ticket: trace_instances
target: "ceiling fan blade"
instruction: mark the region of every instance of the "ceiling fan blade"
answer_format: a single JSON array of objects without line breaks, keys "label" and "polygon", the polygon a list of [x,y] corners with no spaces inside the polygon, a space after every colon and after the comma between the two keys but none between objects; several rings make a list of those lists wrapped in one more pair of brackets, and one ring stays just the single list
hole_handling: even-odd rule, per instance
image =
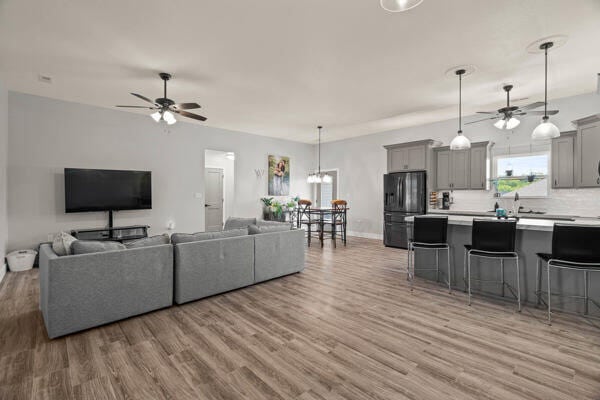
[{"label": "ceiling fan blade", "polygon": [[149,109],[153,110],[157,108],[145,106],[140,106],[122,105],[117,105],[114,107],[127,108],[134,108],[145,109]]},{"label": "ceiling fan blade", "polygon": [[489,120],[497,119],[500,117],[495,116],[493,117],[487,118],[474,121],[464,123],[466,124],[464,125],[471,124],[472,124]]},{"label": "ceiling fan blade", "polygon": [[520,106],[519,109],[520,110],[528,110],[544,106],[544,102],[535,102],[524,106]]},{"label": "ceiling fan blade", "polygon": [[181,110],[173,109],[170,110],[172,111],[185,117],[186,117],[202,121],[206,121],[207,119],[206,117],[185,111]]},{"label": "ceiling fan blade", "polygon": [[148,98],[139,94],[133,93],[129,93],[151,104],[156,106],[155,102],[154,102]]},{"label": "ceiling fan blade", "polygon": [[197,109],[202,107],[199,104],[195,103],[177,103],[173,105],[175,106],[174,107],[180,110]]},{"label": "ceiling fan blade", "polygon": [[531,111],[527,112],[527,114],[532,115],[542,115],[540,116],[549,115],[554,115],[558,114],[559,110],[548,110],[547,112],[541,111]]},{"label": "ceiling fan blade", "polygon": [[480,114],[497,114],[497,111],[484,112],[480,111],[475,113]]}]

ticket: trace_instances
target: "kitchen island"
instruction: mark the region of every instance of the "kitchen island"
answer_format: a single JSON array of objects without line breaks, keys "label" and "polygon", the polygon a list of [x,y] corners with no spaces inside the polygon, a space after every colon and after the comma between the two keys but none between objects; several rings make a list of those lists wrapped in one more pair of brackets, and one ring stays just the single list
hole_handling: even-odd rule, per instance
[{"label": "kitchen island", "polygon": [[[570,221],[530,218],[520,218],[517,224],[516,250],[519,255],[522,304],[536,305],[535,289],[536,285],[537,252],[551,253],[552,233],[554,223],[559,223],[600,226],[600,219],[586,218],[574,218]],[[452,274],[451,278],[452,286],[456,289],[462,290],[466,288],[464,269],[466,255],[464,245],[471,243],[471,230],[473,219],[497,219],[490,216],[477,216],[448,214],[448,240],[451,250]],[[552,292],[567,295],[584,295],[583,273],[578,271],[552,269]],[[500,272],[499,261],[473,257],[471,273],[473,279],[500,280]],[[415,255],[416,277],[435,280],[435,272],[427,271],[419,272],[419,268],[432,268],[435,264],[435,252],[418,250]],[[552,299],[553,308],[582,313],[584,308],[582,300],[556,297]],[[500,296],[502,292],[500,284],[482,283],[472,280],[472,292],[496,296]],[[596,302],[600,302],[600,273],[590,273],[589,294]],[[505,279],[511,286],[516,287],[516,269],[513,261],[505,260]],[[442,256],[440,260],[440,269],[442,277],[447,270],[446,257]],[[589,311],[590,315],[600,316],[600,311],[590,303]],[[415,217],[410,217],[406,219],[409,224],[409,237],[412,237],[412,223]],[[545,291],[546,279],[542,279],[542,287]],[[545,266],[542,271],[542,277],[546,274]],[[506,290],[506,295],[510,297],[510,291]]]}]

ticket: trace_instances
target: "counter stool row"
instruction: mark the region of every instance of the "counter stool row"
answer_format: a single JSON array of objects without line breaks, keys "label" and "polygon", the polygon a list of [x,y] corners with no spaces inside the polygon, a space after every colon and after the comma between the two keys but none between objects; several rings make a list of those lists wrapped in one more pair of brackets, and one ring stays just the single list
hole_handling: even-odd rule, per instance
[{"label": "counter stool row", "polygon": [[[548,322],[551,323],[551,296],[582,298],[585,302],[585,314],[587,314],[590,302],[600,307],[598,303],[589,297],[589,272],[600,271],[600,227],[562,224],[555,224],[553,232],[552,253],[537,253],[538,259],[535,292],[538,304],[546,303],[548,311]],[[503,298],[507,287],[517,301],[519,313],[521,309],[521,302],[519,256],[516,250],[516,221],[480,219],[473,219],[471,244],[465,245],[464,272],[465,289],[468,294],[468,304],[471,305],[471,282],[476,281],[486,284],[500,284]],[[447,242],[447,234],[448,218],[441,216],[415,216],[413,226],[413,235],[408,244],[408,260],[407,275],[412,292],[415,273],[414,253],[416,249],[425,250],[434,250],[436,254],[436,268],[419,268],[419,271],[436,271],[436,281],[439,281],[440,270],[439,263],[439,251],[447,251],[447,270],[445,283],[451,292],[452,268],[450,254],[450,246]],[[550,272],[552,268],[578,270],[583,271],[584,281],[584,296],[565,296],[551,291],[551,277]],[[472,257],[499,260],[500,280],[483,280],[471,278]],[[516,268],[516,278],[514,287],[506,281],[504,272],[505,260],[513,260]],[[546,301],[543,300],[544,294],[541,283],[543,261],[547,266],[547,285],[545,293]]]}]

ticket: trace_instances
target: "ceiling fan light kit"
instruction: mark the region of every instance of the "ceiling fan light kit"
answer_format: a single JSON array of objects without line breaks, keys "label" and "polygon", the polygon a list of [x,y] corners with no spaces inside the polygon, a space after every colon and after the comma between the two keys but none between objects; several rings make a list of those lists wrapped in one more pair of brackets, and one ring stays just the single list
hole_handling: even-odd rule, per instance
[{"label": "ceiling fan light kit", "polygon": [[380,4],[383,9],[390,12],[404,12],[416,7],[421,4],[424,0],[380,0]]},{"label": "ceiling fan light kit", "polygon": [[115,107],[126,108],[139,108],[156,111],[150,115],[153,120],[158,123],[163,121],[169,125],[174,125],[177,121],[175,114],[201,121],[206,121],[206,118],[200,115],[185,111],[184,110],[201,108],[201,106],[196,103],[176,103],[167,97],[167,81],[171,80],[171,75],[163,72],[158,75],[163,81],[164,90],[162,98],[158,98],[153,101],[146,97],[136,93],[129,93],[134,96],[152,105],[153,106],[138,106],[118,105]]},{"label": "ceiling fan light kit", "polygon": [[451,142],[450,145],[450,150],[463,150],[471,148],[471,142],[467,137],[463,135],[462,128],[462,76],[466,73],[466,69],[459,69],[454,72],[459,78],[459,128],[457,134]]},{"label": "ceiling fan light kit", "polygon": [[534,130],[532,134],[532,140],[546,140],[556,138],[560,136],[560,131],[553,123],[549,122],[548,110],[547,109],[548,79],[548,50],[554,46],[554,43],[551,41],[542,43],[539,48],[544,51],[545,61],[545,88],[544,111],[544,115],[541,122]]}]

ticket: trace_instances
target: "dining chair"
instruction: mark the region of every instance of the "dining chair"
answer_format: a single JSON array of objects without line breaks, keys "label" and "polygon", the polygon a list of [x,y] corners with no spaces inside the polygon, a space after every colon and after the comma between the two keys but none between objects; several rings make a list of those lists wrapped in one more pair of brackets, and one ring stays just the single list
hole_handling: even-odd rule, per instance
[{"label": "dining chair", "polygon": [[297,216],[297,227],[302,229],[305,225],[307,229],[307,243],[310,248],[313,226],[319,227],[320,221],[314,218],[311,213],[312,201],[305,199],[301,199],[298,201]]},{"label": "dining chair", "polygon": [[346,239],[347,217],[347,201],[339,199],[330,201],[334,212],[332,214],[332,225],[334,241],[334,247],[335,245],[335,237],[339,231],[344,247],[346,244]]}]

